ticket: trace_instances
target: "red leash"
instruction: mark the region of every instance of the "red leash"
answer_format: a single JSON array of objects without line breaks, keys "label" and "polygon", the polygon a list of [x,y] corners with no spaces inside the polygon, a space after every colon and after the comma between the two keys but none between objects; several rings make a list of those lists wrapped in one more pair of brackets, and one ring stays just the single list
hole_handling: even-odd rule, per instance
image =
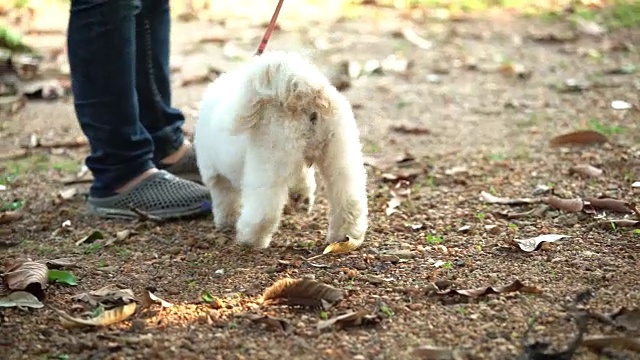
[{"label": "red leash", "polygon": [[257,56],[261,55],[264,51],[271,35],[271,34],[275,27],[277,18],[283,3],[283,0],[279,0],[278,4],[272,17],[268,25],[268,27],[263,37],[255,54]]}]

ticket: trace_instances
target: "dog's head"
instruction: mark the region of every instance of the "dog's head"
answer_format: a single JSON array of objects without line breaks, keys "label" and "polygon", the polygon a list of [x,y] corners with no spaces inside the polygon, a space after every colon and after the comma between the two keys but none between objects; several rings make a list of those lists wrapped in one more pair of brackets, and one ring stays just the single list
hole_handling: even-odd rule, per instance
[{"label": "dog's head", "polygon": [[236,132],[242,132],[257,128],[263,125],[276,125],[300,139],[312,140],[322,132],[317,129],[322,127],[323,120],[331,117],[334,111],[330,97],[330,83],[319,69],[296,54],[280,52],[270,52],[254,58],[250,64],[252,68],[249,74],[247,94],[248,98],[248,106],[238,120],[236,127]]}]

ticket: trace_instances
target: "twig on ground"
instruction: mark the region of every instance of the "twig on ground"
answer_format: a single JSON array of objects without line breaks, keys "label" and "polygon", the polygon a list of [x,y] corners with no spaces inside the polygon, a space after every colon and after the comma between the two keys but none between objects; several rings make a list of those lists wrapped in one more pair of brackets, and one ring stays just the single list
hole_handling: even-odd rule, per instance
[{"label": "twig on ground", "polygon": [[153,222],[160,223],[164,222],[164,220],[158,216],[152,215],[148,213],[136,208],[132,206],[128,208],[138,216],[138,220],[142,222],[149,221]]},{"label": "twig on ground", "polygon": [[64,179],[61,181],[64,185],[83,184],[88,183],[92,183],[94,179],[92,178],[75,178],[75,177],[71,179]]},{"label": "twig on ground", "polygon": [[433,44],[432,42],[425,39],[421,37],[417,34],[413,28],[407,26],[401,29],[401,33],[404,38],[411,43],[424,50],[428,50],[432,48]]},{"label": "twig on ground", "polygon": [[509,219],[517,219],[531,217],[541,217],[551,208],[547,205],[540,206],[525,212],[516,212],[512,213],[504,212],[493,212],[497,215]]},{"label": "twig on ground", "polygon": [[527,344],[528,335],[536,323],[537,317],[534,317],[532,321],[530,321],[526,330],[522,337],[522,344],[524,348],[524,352],[520,359],[525,360],[570,360],[573,356],[575,352],[581,344],[587,328],[587,322],[584,314],[574,314],[570,314],[576,322],[578,332],[574,338],[570,343],[566,350],[554,353],[545,353],[544,350],[548,348],[550,344],[546,343],[542,343],[537,341],[531,344]]},{"label": "twig on ground", "polygon": [[71,140],[58,142],[48,143],[42,143],[38,140],[34,147],[29,144],[24,144],[20,146],[23,148],[39,148],[43,149],[62,148],[74,148],[86,146],[89,144],[87,139],[83,137],[81,137]]},{"label": "twig on ground", "polygon": [[600,228],[606,230],[614,230],[621,227],[628,228],[640,228],[640,221],[636,220],[626,219],[609,219],[607,220],[601,220],[591,224],[587,226],[590,228]]},{"label": "twig on ground", "polygon": [[29,156],[30,154],[29,150],[24,149],[20,149],[16,151],[15,151],[5,154],[1,154],[0,157],[0,161],[4,161],[21,159]]}]

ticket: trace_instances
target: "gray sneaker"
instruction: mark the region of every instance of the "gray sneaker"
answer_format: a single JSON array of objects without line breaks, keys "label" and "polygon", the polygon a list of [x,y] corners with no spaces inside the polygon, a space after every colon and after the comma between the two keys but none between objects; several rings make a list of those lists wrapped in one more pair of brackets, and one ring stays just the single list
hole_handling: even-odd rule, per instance
[{"label": "gray sneaker", "polygon": [[138,210],[150,215],[163,219],[168,219],[208,214],[211,210],[210,192],[204,186],[178,177],[164,170],[159,170],[128,191],[106,198],[88,198],[89,213],[105,218],[115,218],[134,219],[140,217],[132,209]]}]

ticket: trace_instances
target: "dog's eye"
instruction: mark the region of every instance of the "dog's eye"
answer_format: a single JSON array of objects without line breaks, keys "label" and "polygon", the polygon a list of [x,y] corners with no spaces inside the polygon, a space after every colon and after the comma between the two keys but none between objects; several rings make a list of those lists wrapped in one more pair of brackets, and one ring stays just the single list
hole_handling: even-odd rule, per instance
[{"label": "dog's eye", "polygon": [[312,124],[315,124],[317,120],[318,116],[317,112],[312,112],[310,115],[309,119]]}]

